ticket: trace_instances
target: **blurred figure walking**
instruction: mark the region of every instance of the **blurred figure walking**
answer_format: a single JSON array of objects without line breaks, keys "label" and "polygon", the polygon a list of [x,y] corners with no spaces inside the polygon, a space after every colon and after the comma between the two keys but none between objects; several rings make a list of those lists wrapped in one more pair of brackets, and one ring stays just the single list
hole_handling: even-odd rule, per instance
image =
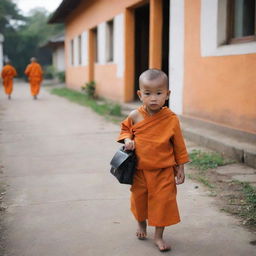
[{"label": "blurred figure walking", "polygon": [[3,85],[5,89],[5,92],[8,97],[9,101],[11,99],[11,95],[13,90],[13,78],[18,75],[17,74],[16,69],[11,65],[10,61],[6,61],[6,63],[2,70],[1,75],[1,76],[3,80]]},{"label": "blurred figure walking", "polygon": [[42,82],[43,74],[42,68],[40,64],[37,61],[35,57],[33,57],[30,59],[31,63],[26,67],[24,74],[25,73],[28,78],[30,83],[31,94],[35,100],[36,98],[37,100],[37,95],[39,94],[41,82]]}]

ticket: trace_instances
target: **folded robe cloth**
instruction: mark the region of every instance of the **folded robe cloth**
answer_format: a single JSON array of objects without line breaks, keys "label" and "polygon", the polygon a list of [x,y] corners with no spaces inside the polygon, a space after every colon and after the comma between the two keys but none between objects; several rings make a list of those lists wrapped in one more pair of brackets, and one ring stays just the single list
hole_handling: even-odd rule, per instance
[{"label": "folded robe cloth", "polygon": [[117,142],[122,142],[126,138],[134,139],[136,148],[137,166],[138,169],[149,170],[163,168],[185,163],[189,161],[188,155],[182,134],[179,123],[178,117],[168,108],[164,107],[157,113],[153,115],[147,114],[143,106],[137,109],[145,118],[145,119],[133,125],[131,118],[125,119],[121,124],[121,132]]}]

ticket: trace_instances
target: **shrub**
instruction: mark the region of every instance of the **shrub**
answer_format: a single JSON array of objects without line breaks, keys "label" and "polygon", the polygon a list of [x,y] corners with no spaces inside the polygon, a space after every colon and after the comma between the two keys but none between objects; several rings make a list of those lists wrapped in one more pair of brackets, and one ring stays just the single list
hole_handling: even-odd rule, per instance
[{"label": "shrub", "polygon": [[87,95],[92,98],[95,98],[95,89],[96,89],[95,85],[96,85],[94,81],[93,81],[86,83],[85,86],[84,86],[81,88],[86,94]]},{"label": "shrub", "polygon": [[120,104],[114,104],[110,106],[109,109],[109,114],[115,116],[120,116],[122,115],[121,108]]},{"label": "shrub", "polygon": [[44,78],[48,79],[52,79],[56,77],[57,71],[55,67],[51,65],[47,65],[49,66],[44,66]]},{"label": "shrub", "polygon": [[60,82],[64,83],[65,81],[65,71],[61,71],[57,73],[57,76]]}]

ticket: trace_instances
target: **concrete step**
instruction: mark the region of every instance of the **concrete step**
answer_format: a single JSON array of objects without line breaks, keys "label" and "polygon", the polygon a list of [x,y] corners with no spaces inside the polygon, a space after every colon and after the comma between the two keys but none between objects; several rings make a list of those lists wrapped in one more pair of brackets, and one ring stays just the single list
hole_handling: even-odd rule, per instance
[{"label": "concrete step", "polygon": [[193,141],[198,144],[208,148],[212,149],[238,161],[254,168],[256,168],[256,135],[241,131],[239,131],[229,128],[206,122],[201,120],[197,120],[193,118],[181,116],[180,119],[183,132],[184,136],[188,139]]}]

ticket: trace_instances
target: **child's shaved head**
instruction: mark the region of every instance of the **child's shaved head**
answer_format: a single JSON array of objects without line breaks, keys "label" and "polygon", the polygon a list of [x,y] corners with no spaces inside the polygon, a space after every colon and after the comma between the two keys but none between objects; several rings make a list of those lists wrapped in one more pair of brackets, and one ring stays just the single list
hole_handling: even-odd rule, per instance
[{"label": "child's shaved head", "polygon": [[146,81],[150,81],[160,79],[164,80],[163,81],[163,83],[166,87],[167,89],[168,85],[168,78],[166,74],[162,71],[157,69],[148,69],[141,74],[139,78],[139,83],[140,85],[144,83]]}]

